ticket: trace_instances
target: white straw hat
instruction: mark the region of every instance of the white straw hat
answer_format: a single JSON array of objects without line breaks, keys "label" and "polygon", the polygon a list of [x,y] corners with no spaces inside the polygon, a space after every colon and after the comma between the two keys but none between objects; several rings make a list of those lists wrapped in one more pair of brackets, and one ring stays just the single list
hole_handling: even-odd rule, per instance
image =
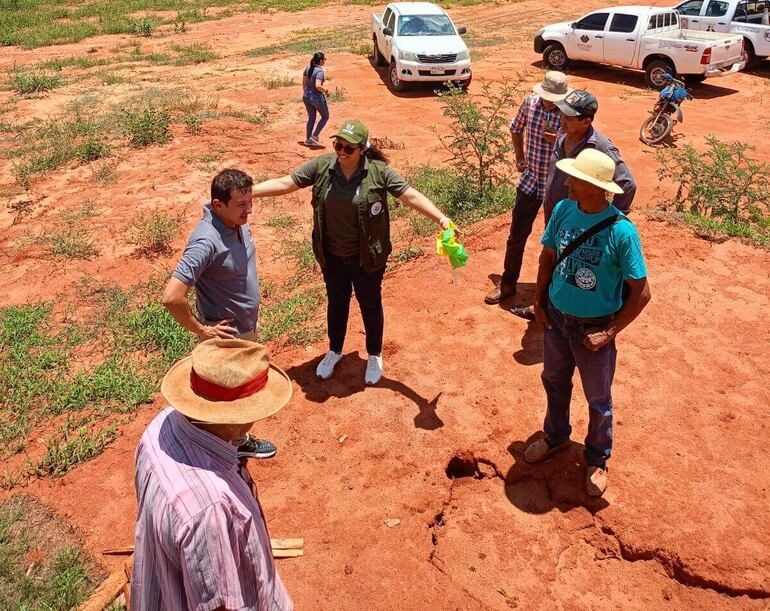
[{"label": "white straw hat", "polygon": [[574,90],[568,86],[567,77],[564,73],[556,71],[547,71],[544,75],[542,82],[534,85],[533,90],[539,97],[547,101],[554,102],[558,102],[562,100]]},{"label": "white straw hat", "polygon": [[569,175],[592,184],[614,194],[621,194],[624,190],[613,181],[616,166],[614,160],[604,153],[592,148],[588,148],[581,151],[576,158],[567,158],[557,161],[556,167]]}]

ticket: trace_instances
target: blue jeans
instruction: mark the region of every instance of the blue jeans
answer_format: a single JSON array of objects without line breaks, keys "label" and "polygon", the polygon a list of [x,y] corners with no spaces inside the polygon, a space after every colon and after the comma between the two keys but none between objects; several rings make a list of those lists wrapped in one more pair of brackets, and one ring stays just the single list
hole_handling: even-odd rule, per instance
[{"label": "blue jeans", "polygon": [[573,374],[576,366],[579,371],[584,393],[589,405],[589,420],[588,433],[585,439],[585,454],[588,465],[604,468],[611,454],[612,440],[612,406],[611,387],[615,371],[617,351],[614,340],[595,352],[588,350],[582,342],[586,333],[605,327],[612,320],[610,316],[594,319],[577,319],[566,317],[549,302],[546,311],[553,328],[544,330],[544,368],[541,376],[547,397],[547,411],[543,425],[547,441],[552,448],[570,438],[571,426],[569,421]]},{"label": "blue jeans", "polygon": [[[303,101],[305,105],[308,116],[308,120],[306,126],[306,140],[312,137],[317,139],[321,131],[326,124],[329,118],[329,112],[327,102],[324,96],[314,97],[303,96]],[[318,112],[320,115],[320,120],[313,130]]]}]

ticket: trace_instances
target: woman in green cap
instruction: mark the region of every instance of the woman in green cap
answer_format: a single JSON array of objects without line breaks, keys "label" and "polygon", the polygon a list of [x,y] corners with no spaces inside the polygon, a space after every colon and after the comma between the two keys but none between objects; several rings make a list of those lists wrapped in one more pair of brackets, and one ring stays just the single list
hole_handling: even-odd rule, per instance
[{"label": "woman in green cap", "polygon": [[391,251],[389,216],[387,201],[388,194],[447,229],[451,221],[426,197],[407,183],[388,163],[387,157],[377,148],[369,143],[368,129],[360,120],[345,121],[334,138],[335,153],[325,154],[309,161],[289,175],[265,181],[252,187],[254,197],[267,197],[291,193],[301,188],[312,187],[313,224],[312,241],[313,251],[323,273],[328,298],[327,315],[329,350],[318,365],[316,372],[321,379],[328,379],[341,359],[353,288],[360,307],[365,328],[368,357],[365,384],[376,384],[382,377],[382,344],[384,319],[381,292],[382,281],[388,257]]}]

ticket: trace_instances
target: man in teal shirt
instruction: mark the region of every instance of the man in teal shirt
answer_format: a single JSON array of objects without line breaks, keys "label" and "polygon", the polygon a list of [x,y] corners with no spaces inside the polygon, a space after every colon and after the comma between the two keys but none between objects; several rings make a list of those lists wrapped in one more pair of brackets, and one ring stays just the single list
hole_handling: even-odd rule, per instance
[{"label": "man in teal shirt", "polygon": [[[617,355],[614,337],[638,316],[651,298],[640,240],[635,227],[620,210],[608,202],[607,193],[619,193],[623,190],[612,180],[616,164],[608,155],[594,149],[584,149],[576,158],[559,160],[557,167],[568,175],[569,198],[557,203],[542,237],[543,250],[540,257],[534,308],[538,325],[544,328],[544,366],[542,378],[547,397],[547,411],[544,424],[545,436],[531,443],[525,450],[525,461],[536,464],[569,445],[570,432],[569,413],[574,369],[578,367],[583,388],[589,407],[589,425],[585,443],[587,494],[600,497],[606,488],[608,477],[606,463],[610,456],[612,443],[612,403],[611,390]],[[606,219],[606,226],[584,240],[566,256],[561,256],[571,243]],[[623,285],[628,285],[628,295],[623,299]]]}]

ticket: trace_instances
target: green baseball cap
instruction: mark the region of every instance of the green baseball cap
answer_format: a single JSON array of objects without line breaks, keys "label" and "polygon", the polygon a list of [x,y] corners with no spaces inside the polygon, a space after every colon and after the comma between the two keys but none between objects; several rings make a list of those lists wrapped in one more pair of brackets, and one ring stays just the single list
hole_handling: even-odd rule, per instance
[{"label": "green baseball cap", "polygon": [[342,123],[341,127],[335,136],[337,138],[341,138],[353,144],[365,144],[368,140],[368,135],[369,135],[367,127],[360,120],[350,120]]}]

